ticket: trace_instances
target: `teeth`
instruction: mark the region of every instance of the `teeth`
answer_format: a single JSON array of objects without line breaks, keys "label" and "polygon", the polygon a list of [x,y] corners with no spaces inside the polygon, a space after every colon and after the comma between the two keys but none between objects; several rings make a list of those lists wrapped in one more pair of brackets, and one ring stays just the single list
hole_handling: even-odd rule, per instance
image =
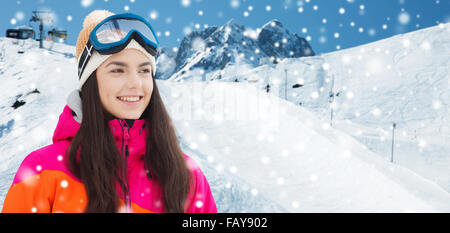
[{"label": "teeth", "polygon": [[141,97],[130,97],[126,96],[124,97],[118,97],[119,99],[123,101],[134,102],[138,101],[140,98]]}]

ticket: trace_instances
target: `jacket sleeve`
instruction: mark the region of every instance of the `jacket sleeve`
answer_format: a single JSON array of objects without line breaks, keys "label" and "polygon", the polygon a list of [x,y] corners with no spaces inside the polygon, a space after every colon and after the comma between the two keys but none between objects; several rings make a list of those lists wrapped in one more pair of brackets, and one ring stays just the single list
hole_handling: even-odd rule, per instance
[{"label": "jacket sleeve", "polygon": [[44,170],[37,153],[32,152],[22,162],[15,176],[12,184],[4,200],[2,211],[4,213],[20,213],[47,212],[51,212],[51,205],[52,201],[48,192],[50,189],[44,184],[45,180],[41,173]]},{"label": "jacket sleeve", "polygon": [[188,205],[186,213],[217,213],[217,209],[216,204],[214,199],[208,182],[205,176],[201,170],[197,165],[194,160],[190,159],[191,169],[193,175],[193,179],[195,183],[193,186],[193,192],[190,192],[191,196],[188,199]]}]

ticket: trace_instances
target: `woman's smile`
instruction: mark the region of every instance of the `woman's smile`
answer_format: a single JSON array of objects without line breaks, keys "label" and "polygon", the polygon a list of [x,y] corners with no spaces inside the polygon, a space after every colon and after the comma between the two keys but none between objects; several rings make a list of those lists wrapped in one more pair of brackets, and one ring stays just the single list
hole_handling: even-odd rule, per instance
[{"label": "woman's smile", "polygon": [[129,106],[135,106],[141,103],[142,102],[143,96],[118,96],[117,98],[120,102]]}]

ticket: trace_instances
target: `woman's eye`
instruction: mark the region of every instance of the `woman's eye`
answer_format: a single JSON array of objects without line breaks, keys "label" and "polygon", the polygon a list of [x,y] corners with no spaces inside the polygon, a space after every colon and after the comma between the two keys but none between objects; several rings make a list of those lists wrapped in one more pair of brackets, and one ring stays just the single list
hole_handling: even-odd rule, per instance
[{"label": "woman's eye", "polygon": [[121,73],[124,71],[121,69],[115,69],[110,71],[113,73]]},{"label": "woman's eye", "polygon": [[148,69],[145,69],[141,70],[141,73],[149,73],[151,71]]}]

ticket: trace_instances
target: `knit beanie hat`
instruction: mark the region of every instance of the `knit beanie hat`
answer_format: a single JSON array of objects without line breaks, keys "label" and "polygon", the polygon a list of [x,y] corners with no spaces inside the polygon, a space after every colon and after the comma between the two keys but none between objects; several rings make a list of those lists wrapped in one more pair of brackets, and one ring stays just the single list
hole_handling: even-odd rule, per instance
[{"label": "knit beanie hat", "polygon": [[[79,34],[76,45],[76,51],[77,65],[79,62],[80,56],[85,48],[87,43],[89,39],[89,36],[93,29],[103,20],[110,16],[115,14],[106,10],[94,10],[84,18],[83,27]],[[81,77],[79,80],[79,90],[81,91],[83,85],[91,74],[96,71],[99,66],[112,55],[103,55],[94,50],[88,62],[85,66],[85,68]],[[155,57],[149,53],[136,41],[133,38],[129,43],[125,49],[131,49],[133,48],[138,50],[145,54],[149,59],[151,63],[153,73],[153,77],[156,74]]]}]

